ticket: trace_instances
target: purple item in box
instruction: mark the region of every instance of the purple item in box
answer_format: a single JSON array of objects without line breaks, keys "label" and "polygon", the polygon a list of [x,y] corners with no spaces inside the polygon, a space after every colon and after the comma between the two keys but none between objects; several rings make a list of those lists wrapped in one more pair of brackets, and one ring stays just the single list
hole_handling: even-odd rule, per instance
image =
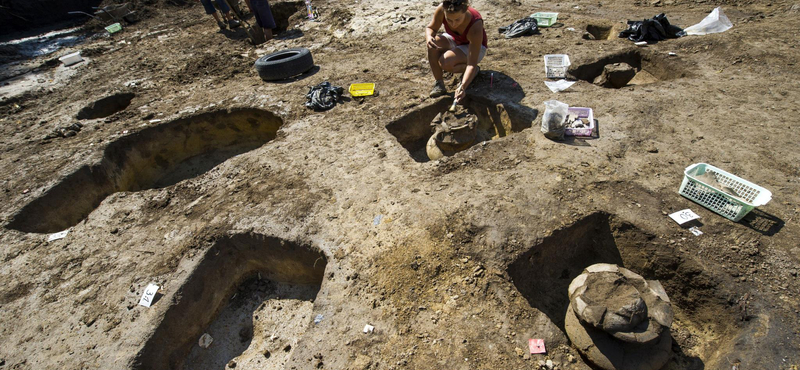
[{"label": "purple item in box", "polygon": [[585,118],[589,120],[588,127],[580,128],[575,128],[565,127],[565,136],[591,137],[595,128],[595,124],[593,115],[593,111],[591,108],[575,107],[568,107],[568,115],[576,115],[580,118]]}]

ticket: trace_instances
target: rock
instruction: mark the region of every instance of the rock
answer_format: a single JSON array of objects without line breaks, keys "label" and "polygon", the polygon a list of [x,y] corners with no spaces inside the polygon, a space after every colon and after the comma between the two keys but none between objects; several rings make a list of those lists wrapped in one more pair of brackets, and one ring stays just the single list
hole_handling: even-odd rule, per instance
[{"label": "rock", "polygon": [[231,360],[227,365],[228,368],[235,368],[237,364],[236,363],[234,360]]},{"label": "rock", "polygon": [[575,346],[591,362],[598,367],[607,370],[625,369],[640,370],[653,370],[661,368],[670,358],[672,341],[669,331],[673,316],[669,299],[660,283],[654,280],[648,281],[634,272],[618,266],[605,264],[597,264],[587,268],[569,285],[570,301],[565,322],[565,331]]},{"label": "rock", "polygon": [[594,79],[594,84],[605,87],[620,88],[625,87],[628,83],[636,74],[636,70],[626,63],[606,64],[602,73]]},{"label": "rock", "polygon": [[554,365],[552,360],[548,359],[545,363],[546,368],[551,370],[552,368],[553,370]]}]

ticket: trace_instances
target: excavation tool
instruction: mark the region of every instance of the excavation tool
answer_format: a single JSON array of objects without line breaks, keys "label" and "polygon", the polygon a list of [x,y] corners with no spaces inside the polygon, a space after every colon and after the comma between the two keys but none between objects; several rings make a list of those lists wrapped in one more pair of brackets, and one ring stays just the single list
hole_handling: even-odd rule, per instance
[{"label": "excavation tool", "polygon": [[219,0],[226,3],[232,11],[238,20],[245,26],[245,30],[253,45],[258,45],[266,42],[266,38],[263,29],[257,23],[251,24],[245,20],[239,7],[238,0],[233,0],[233,3],[226,0]]}]

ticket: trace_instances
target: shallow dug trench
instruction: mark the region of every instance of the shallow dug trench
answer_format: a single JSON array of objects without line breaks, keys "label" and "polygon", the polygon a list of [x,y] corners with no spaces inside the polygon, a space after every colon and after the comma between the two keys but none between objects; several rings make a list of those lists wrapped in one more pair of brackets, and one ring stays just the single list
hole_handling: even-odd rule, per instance
[{"label": "shallow dug trench", "polygon": [[721,278],[711,275],[701,262],[687,256],[674,245],[663,245],[651,235],[630,224],[620,222],[607,213],[594,213],[572,225],[556,231],[516,259],[507,270],[516,288],[528,301],[531,306],[544,313],[563,331],[566,311],[569,304],[567,289],[570,283],[585,268],[596,263],[613,263],[627,268],[650,280],[659,280],[666,290],[672,303],[676,318],[671,331],[674,341],[672,359],[664,369],[703,369],[725,364],[724,355],[733,352],[732,348],[741,337],[753,334],[742,328],[741,315],[735,308],[734,294]]},{"label": "shallow dug trench", "polygon": [[627,63],[636,70],[636,74],[627,85],[641,85],[670,80],[686,77],[691,75],[688,71],[688,67],[675,57],[664,56],[652,53],[640,51],[636,49],[626,51],[601,57],[586,63],[575,63],[571,65],[567,72],[567,76],[573,79],[582,80],[593,83],[597,77],[601,75],[605,66],[610,64],[619,63]]},{"label": "shallow dug trench", "polygon": [[76,117],[78,119],[91,119],[104,118],[112,115],[127,108],[130,104],[135,95],[134,93],[118,93],[98,100],[86,106],[79,111]]},{"label": "shallow dug trench", "polygon": [[[472,146],[481,142],[504,137],[530,127],[538,114],[537,110],[511,102],[494,101],[484,97],[476,96],[467,96],[462,104],[472,113],[478,116],[477,133],[477,138]],[[431,122],[437,114],[447,110],[452,102],[452,97],[446,97],[419,107],[387,124],[386,128],[409,153],[416,162],[426,162],[430,161],[426,152],[426,143],[433,133],[431,126]]]},{"label": "shallow dug trench", "polygon": [[[282,369],[290,357],[305,329],[312,321],[311,312],[314,300],[321,286],[327,262],[326,256],[315,247],[257,234],[239,234],[217,240],[171,300],[170,306],[160,324],[129,366],[135,369],[222,369],[234,363],[236,368]],[[213,339],[209,347],[201,348],[198,341],[207,332]]]},{"label": "shallow dug trench", "polygon": [[199,114],[145,129],[121,138],[108,145],[99,164],[83,166],[19,211],[7,227],[24,232],[51,233],[69,228],[87,217],[108,195],[121,191],[137,191],[168,186],[204,173],[233,156],[255,149],[275,138],[283,122],[281,118],[267,111],[249,108],[240,108],[227,111],[223,110]]},{"label": "shallow dug trench", "polygon": [[591,24],[586,26],[586,31],[583,38],[589,40],[605,40],[609,39],[612,33],[612,26],[602,25],[597,25]]}]

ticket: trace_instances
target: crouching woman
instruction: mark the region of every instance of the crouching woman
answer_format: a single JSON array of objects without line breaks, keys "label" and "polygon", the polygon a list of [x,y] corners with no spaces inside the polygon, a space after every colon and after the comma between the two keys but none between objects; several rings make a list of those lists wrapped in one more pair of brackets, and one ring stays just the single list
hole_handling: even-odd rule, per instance
[{"label": "crouching woman", "polygon": [[[443,80],[443,71],[454,73],[463,73],[462,79],[455,93],[456,100],[461,100],[465,95],[465,91],[479,71],[478,64],[485,55],[487,48],[487,38],[482,17],[476,10],[469,6],[468,0],[445,0],[436,9],[432,20],[426,28],[426,41],[428,58],[435,81],[435,85],[430,93],[431,97],[441,96],[447,93]],[[443,24],[446,33],[436,35]]]}]

